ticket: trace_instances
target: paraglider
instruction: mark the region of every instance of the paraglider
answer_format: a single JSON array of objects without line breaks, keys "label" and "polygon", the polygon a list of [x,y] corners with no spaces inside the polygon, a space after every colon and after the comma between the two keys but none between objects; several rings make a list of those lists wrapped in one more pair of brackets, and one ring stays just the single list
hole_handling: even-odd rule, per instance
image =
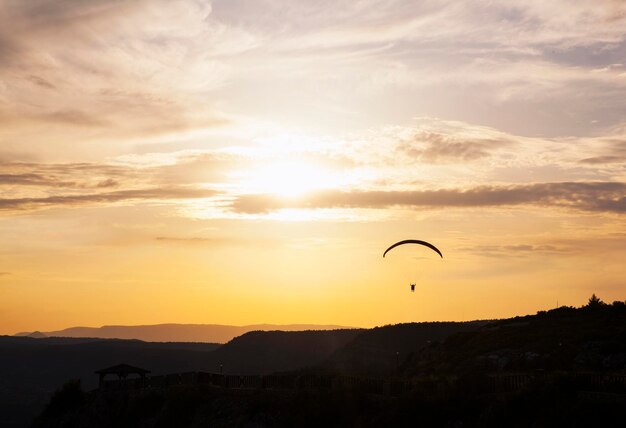
[{"label": "paraglider", "polygon": [[443,256],[440,250],[433,245],[425,241],[417,240],[404,240],[396,243],[390,246],[383,254],[383,259],[387,253],[388,252],[394,248],[401,245],[408,244],[417,244],[425,246],[431,249],[440,255],[441,259]]},{"label": "paraglider", "polygon": [[[425,241],[419,240],[414,240],[406,240],[400,241],[394,244],[387,248],[383,254],[383,259],[388,252],[396,247],[407,244],[416,244],[428,247],[435,252],[442,258],[444,257],[441,252],[438,248],[431,244]],[[411,283],[410,285],[412,293],[415,291],[416,283]]]}]

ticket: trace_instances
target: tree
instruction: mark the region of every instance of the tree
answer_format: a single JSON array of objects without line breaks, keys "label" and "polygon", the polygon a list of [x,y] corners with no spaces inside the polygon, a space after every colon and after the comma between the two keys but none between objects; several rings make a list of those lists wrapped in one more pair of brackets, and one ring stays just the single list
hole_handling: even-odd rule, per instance
[{"label": "tree", "polygon": [[588,302],[587,307],[598,307],[604,305],[604,302],[594,294],[589,298]]},{"label": "tree", "polygon": [[54,420],[59,417],[77,412],[83,407],[86,401],[87,395],[82,389],[79,380],[70,380],[64,384],[62,388],[58,389],[52,396],[47,406],[39,416],[32,426],[45,425],[46,420]]}]

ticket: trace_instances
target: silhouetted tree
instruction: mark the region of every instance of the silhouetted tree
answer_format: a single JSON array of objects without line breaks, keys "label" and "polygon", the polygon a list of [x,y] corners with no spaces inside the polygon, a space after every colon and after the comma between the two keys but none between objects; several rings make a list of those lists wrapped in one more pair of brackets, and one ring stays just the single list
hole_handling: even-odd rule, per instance
[{"label": "silhouetted tree", "polygon": [[604,302],[594,294],[589,298],[587,306],[590,307],[598,307],[604,305]]},{"label": "silhouetted tree", "polygon": [[64,415],[70,415],[80,410],[84,405],[86,401],[86,393],[81,389],[80,381],[76,380],[70,380],[64,384],[62,388],[56,391],[51,398],[49,403],[42,413],[32,426],[36,427],[43,423],[48,419],[54,419]]}]

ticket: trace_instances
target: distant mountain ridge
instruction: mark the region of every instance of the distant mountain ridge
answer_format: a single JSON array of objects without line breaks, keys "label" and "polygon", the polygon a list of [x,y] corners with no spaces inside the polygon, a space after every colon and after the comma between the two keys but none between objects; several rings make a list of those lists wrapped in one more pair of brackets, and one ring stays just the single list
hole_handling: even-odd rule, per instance
[{"label": "distant mountain ridge", "polygon": [[32,338],[44,338],[48,337],[47,335],[39,331],[36,331],[32,332],[23,332],[15,334],[15,336],[29,337]]},{"label": "distant mountain ridge", "polygon": [[45,337],[99,338],[108,339],[136,339],[151,342],[192,342],[225,343],[236,337],[252,331],[293,331],[353,329],[353,327],[334,325],[300,324],[289,324],[285,325],[273,324],[259,324],[240,326],[213,324],[178,324],[171,323],[167,324],[127,326],[119,325],[111,325],[99,327],[72,327],[57,331],[41,332],[26,332],[18,333],[14,336]]}]

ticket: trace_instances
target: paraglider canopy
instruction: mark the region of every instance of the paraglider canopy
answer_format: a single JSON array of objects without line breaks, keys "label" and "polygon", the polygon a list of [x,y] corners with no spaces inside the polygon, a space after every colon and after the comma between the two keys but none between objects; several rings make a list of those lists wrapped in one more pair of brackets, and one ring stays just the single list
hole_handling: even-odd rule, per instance
[{"label": "paraglider canopy", "polygon": [[403,240],[396,243],[392,245],[388,248],[386,250],[383,254],[383,259],[387,253],[388,252],[394,248],[401,245],[408,244],[416,244],[425,246],[431,249],[440,255],[441,259],[443,256],[440,250],[433,245],[425,241],[419,240],[414,240],[410,239],[412,240]]}]

